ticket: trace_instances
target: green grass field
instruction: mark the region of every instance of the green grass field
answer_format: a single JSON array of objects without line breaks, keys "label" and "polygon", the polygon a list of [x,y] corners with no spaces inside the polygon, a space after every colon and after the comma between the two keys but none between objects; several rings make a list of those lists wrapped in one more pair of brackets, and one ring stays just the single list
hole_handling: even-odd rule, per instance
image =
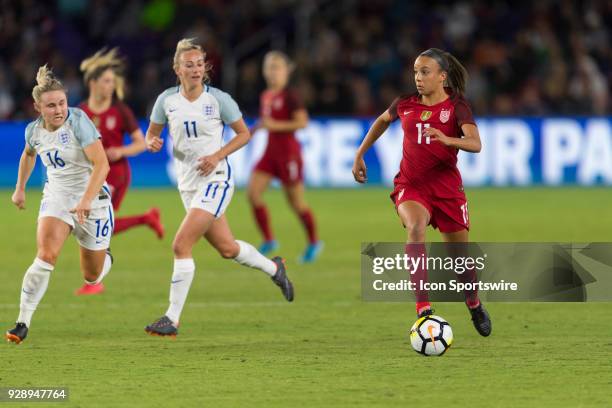
[{"label": "green grass field", "polygon": [[[302,230],[278,191],[268,193],[273,224],[296,289],[296,302],[287,305],[274,285],[261,273],[221,259],[204,243],[195,252],[197,271],[181,321],[180,336],[175,340],[147,336],[142,328],[165,312],[172,266],[171,239],[184,213],[175,190],[151,190],[131,191],[120,214],[132,214],[154,205],[161,208],[169,236],[159,242],[148,229],[138,229],[113,237],[114,268],[105,281],[107,292],[97,297],[77,298],[72,293],[81,283],[76,242],[72,237],[64,248],[43,301],[33,319],[29,336],[23,344],[1,346],[0,387],[69,386],[70,400],[60,406],[275,407],[347,406],[356,407],[611,407],[612,333],[609,303],[561,304],[527,303],[487,305],[495,324],[491,338],[477,336],[463,304],[436,304],[436,310],[453,324],[455,345],[443,358],[424,358],[411,351],[407,333],[415,318],[412,304],[363,302],[360,298],[360,242],[365,241],[401,241],[405,238],[385,189],[309,191],[308,198],[316,212],[326,248],[319,262],[308,267],[295,264],[304,243]],[[612,193],[605,189],[479,189],[469,191],[473,241],[610,241],[612,232]],[[19,212],[10,205],[10,191],[0,191],[0,216],[2,231],[0,283],[0,321],[5,330],[11,327],[17,315],[22,276],[35,255],[35,227],[40,191],[29,192],[27,212]],[[255,243],[260,242],[243,193],[238,191],[227,213],[236,237]],[[429,231],[429,240],[439,240],[437,232]]]}]

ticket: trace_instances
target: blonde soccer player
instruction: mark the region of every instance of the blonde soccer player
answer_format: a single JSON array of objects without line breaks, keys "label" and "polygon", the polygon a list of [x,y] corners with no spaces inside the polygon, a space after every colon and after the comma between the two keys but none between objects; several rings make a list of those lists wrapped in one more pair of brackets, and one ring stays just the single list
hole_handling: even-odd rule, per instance
[{"label": "blonde soccer player", "polygon": [[[267,274],[280,289],[288,302],[294,299],[293,287],[286,273],[284,262],[280,257],[268,259],[250,244],[234,238],[225,213],[234,192],[234,182],[228,156],[248,143],[251,136],[236,103],[229,94],[207,85],[209,68],[204,50],[191,39],[184,39],[178,42],[173,62],[173,67],[180,85],[165,90],[157,99],[152,111],[146,137],[147,148],[154,153],[162,148],[164,140],[159,136],[166,125],[173,142],[173,153],[180,195],[187,213],[174,239],[173,245],[174,265],[170,288],[170,304],[164,316],[144,328],[150,335],[177,336],[180,317],[195,271],[192,248],[204,236],[223,258],[235,260],[239,264],[258,269]],[[222,135],[225,123],[237,134],[224,146]]]},{"label": "blonde soccer player", "polygon": [[39,118],[27,125],[25,133],[25,147],[20,160],[16,188],[11,201],[20,209],[25,209],[26,199],[25,187],[35,165],[37,154],[46,168],[47,176],[39,211],[37,233],[37,254],[32,264],[26,271],[21,289],[20,311],[15,327],[6,333],[7,341],[19,344],[26,338],[33,315],[47,288],[50,276],[65,240],[72,233],[76,238],[80,247],[80,262],[86,284],[98,284],[109,273],[112,263],[112,258],[108,250],[113,228],[113,211],[110,192],[105,180],[109,171],[109,165],[96,127],[82,110],[68,107],[65,88],[47,67],[43,66],[38,71],[36,79],[37,83],[32,92],[35,108],[40,114]]}]

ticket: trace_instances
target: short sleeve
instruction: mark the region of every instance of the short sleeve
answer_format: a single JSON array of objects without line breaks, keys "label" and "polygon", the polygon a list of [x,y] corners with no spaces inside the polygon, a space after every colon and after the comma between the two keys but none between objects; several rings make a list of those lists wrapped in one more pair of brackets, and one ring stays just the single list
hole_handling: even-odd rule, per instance
[{"label": "short sleeve", "polygon": [[123,118],[125,125],[125,130],[130,134],[139,129],[139,125],[137,121],[133,112],[126,104],[120,103],[118,106]]},{"label": "short sleeve", "polygon": [[392,122],[398,119],[397,106],[401,98],[397,97],[399,98],[394,99],[394,100],[391,104],[387,110],[390,116],[391,116],[391,120]]},{"label": "short sleeve", "polygon": [[289,108],[289,112],[292,113],[298,110],[300,110],[305,109],[304,104],[300,96],[296,90],[289,90],[287,94],[287,100]]},{"label": "short sleeve", "polygon": [[153,107],[150,117],[150,121],[154,123],[161,124],[167,124],[167,117],[164,108],[164,103],[167,96],[167,92],[163,92],[165,93],[160,94],[157,99]]},{"label": "short sleeve", "polygon": [[76,138],[79,142],[82,148],[84,148],[94,143],[102,137],[99,132],[93,123],[85,113],[81,109],[75,108],[71,112],[74,116],[74,120],[72,126]]},{"label": "short sleeve", "polygon": [[461,99],[456,102],[454,112],[457,124],[460,129],[463,124],[475,124],[473,116],[472,111],[467,101]]},{"label": "short sleeve", "polygon": [[25,133],[25,141],[28,146],[33,150],[34,150],[34,146],[32,142],[32,139],[34,131],[37,121],[33,121],[26,126]]},{"label": "short sleeve", "polygon": [[217,100],[219,104],[220,115],[221,119],[225,124],[229,124],[233,123],[242,118],[242,114],[237,104],[232,97],[228,94],[218,89],[210,87],[209,91]]}]

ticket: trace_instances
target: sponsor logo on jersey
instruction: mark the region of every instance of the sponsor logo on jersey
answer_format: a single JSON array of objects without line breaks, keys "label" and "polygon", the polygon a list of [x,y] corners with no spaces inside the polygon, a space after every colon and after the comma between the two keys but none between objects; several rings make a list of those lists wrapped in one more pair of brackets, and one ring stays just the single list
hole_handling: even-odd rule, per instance
[{"label": "sponsor logo on jersey", "polygon": [[114,116],[108,116],[106,119],[106,128],[109,130],[113,130],[117,124],[116,119]]},{"label": "sponsor logo on jersey", "polygon": [[70,141],[70,137],[69,134],[65,131],[64,131],[60,133],[58,137],[61,144],[65,146],[66,144],[67,146]]},{"label": "sponsor logo on jersey", "polygon": [[426,109],[424,112],[423,110],[420,116],[420,118],[423,122],[424,121],[428,120],[431,116],[432,115],[432,111],[428,111]]},{"label": "sponsor logo on jersey", "polygon": [[203,108],[204,114],[206,116],[212,116],[214,112],[214,106],[211,104],[205,104]]},{"label": "sponsor logo on jersey", "polygon": [[412,111],[405,111],[402,113],[406,116],[409,115]]},{"label": "sponsor logo on jersey", "polygon": [[446,110],[442,109],[440,113],[440,120],[442,123],[446,123],[449,120],[450,116],[450,110]]}]

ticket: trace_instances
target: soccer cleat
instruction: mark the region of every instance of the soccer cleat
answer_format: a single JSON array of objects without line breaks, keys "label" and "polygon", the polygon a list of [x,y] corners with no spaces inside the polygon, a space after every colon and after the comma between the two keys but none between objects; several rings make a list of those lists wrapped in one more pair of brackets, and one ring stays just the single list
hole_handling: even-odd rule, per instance
[{"label": "soccer cleat", "polygon": [[322,241],[318,241],[314,243],[310,243],[298,261],[300,263],[311,263],[315,261],[323,250],[324,243]]},{"label": "soccer cleat", "polygon": [[271,278],[276,285],[279,286],[283,294],[287,301],[292,302],[294,298],[294,292],[292,284],[288,278],[286,272],[286,267],[283,259],[278,256],[271,259],[277,266],[277,272]]},{"label": "soccer cleat", "polygon": [[104,292],[105,290],[104,284],[101,282],[97,284],[92,284],[84,283],[80,288],[75,291],[75,295],[79,296],[80,295],[91,295],[100,294]]},{"label": "soccer cleat", "polygon": [[28,328],[25,323],[16,322],[16,327],[6,332],[6,337],[7,341],[12,343],[19,344],[27,337],[28,332]]},{"label": "soccer cleat", "polygon": [[272,251],[276,251],[279,247],[278,241],[274,240],[268,240],[270,241],[265,241],[260,245],[259,249],[258,249],[261,254],[266,255],[272,252]]},{"label": "soccer cleat", "polygon": [[168,336],[175,337],[178,333],[178,329],[168,317],[164,315],[159,319],[151,324],[145,327],[145,331],[149,334],[155,336]]},{"label": "soccer cleat", "polygon": [[161,222],[160,211],[159,209],[154,207],[148,211],[145,215],[147,224],[156,234],[159,239],[163,239],[165,232],[164,226]]},{"label": "soccer cleat", "polygon": [[426,316],[430,316],[434,314],[434,313],[433,309],[429,308],[424,310],[416,316],[419,318],[425,317]]},{"label": "soccer cleat", "polygon": [[469,309],[474,326],[480,335],[485,337],[490,335],[492,328],[492,323],[490,317],[488,313],[481,303],[475,308],[469,308]]}]

